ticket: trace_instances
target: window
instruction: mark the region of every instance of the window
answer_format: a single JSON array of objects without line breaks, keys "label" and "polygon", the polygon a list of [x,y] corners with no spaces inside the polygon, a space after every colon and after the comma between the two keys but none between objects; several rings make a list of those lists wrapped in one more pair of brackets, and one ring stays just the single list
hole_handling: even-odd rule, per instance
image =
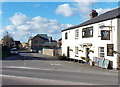
[{"label": "window", "polygon": [[65,39],[68,39],[68,33],[66,31],[65,35]]},{"label": "window", "polygon": [[87,28],[83,28],[82,31],[82,38],[93,37],[93,27],[89,27]]},{"label": "window", "polygon": [[101,30],[101,40],[110,40],[110,31],[108,30]]},{"label": "window", "polygon": [[79,29],[75,30],[75,39],[78,39],[79,37]]},{"label": "window", "polygon": [[78,57],[78,52],[79,48],[76,46],[75,47],[75,56]]},{"label": "window", "polygon": [[99,47],[99,56],[100,58],[104,58],[105,56],[104,51],[104,47]]}]

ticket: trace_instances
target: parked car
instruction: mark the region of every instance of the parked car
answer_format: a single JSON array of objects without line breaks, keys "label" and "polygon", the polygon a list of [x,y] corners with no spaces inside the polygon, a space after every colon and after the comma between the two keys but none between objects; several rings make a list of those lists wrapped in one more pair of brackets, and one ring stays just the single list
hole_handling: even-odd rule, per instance
[{"label": "parked car", "polygon": [[12,54],[18,54],[18,52],[17,48],[12,48],[10,52]]}]

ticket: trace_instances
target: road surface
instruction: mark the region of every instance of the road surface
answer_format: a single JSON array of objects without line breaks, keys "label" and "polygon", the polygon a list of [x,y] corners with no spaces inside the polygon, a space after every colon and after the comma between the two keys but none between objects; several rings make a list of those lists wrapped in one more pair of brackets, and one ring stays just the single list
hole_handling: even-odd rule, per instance
[{"label": "road surface", "polygon": [[24,53],[24,52],[19,55],[18,55],[6,58],[2,63],[2,84],[5,85],[117,85],[118,83],[118,71],[114,70],[110,70],[102,69],[97,67],[93,67],[89,65],[85,64],[72,62],[68,61],[61,61],[59,60],[55,57],[42,55],[37,53]]}]

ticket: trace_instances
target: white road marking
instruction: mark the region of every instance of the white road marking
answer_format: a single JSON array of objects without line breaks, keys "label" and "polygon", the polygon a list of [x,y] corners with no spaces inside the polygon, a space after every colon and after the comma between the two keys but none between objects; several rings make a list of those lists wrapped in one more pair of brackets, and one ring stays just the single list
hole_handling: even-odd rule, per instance
[{"label": "white road marking", "polygon": [[49,65],[62,65],[60,64],[52,64],[52,63]]},{"label": "white road marking", "polygon": [[41,68],[29,67],[24,67],[16,66],[18,67],[14,66],[6,66],[2,68],[12,68],[25,69],[32,69],[36,70],[34,69],[38,70],[36,69],[43,70],[54,70],[52,69],[45,69]]},{"label": "white road marking", "polygon": [[[56,84],[63,85],[67,84],[72,85],[97,85],[95,84],[87,83],[79,82],[75,82],[65,81],[57,80],[49,79],[37,78],[27,77],[19,76],[7,75],[2,75],[4,74],[0,75],[2,77],[6,77],[16,79],[20,79],[18,80],[23,79],[27,81],[32,81],[34,83],[35,82],[41,85],[41,83],[48,83],[44,85],[52,84],[55,85]],[[36,83],[36,85],[37,85],[37,84]]]},{"label": "white road marking", "polygon": [[[69,72],[80,72],[84,70],[79,70],[73,71],[75,70],[62,69],[64,68],[60,69],[56,69],[52,68],[53,69],[47,68],[42,68],[30,67],[16,66],[4,66],[1,68],[9,68],[22,69],[26,69],[31,70],[29,69],[36,70],[43,70],[52,71],[56,71]],[[84,71],[84,73],[92,73],[93,75],[93,73],[98,75],[98,73],[96,73],[93,72],[95,71],[91,72],[88,72]],[[111,75],[110,73],[99,73],[100,74],[103,75],[103,74],[107,75]],[[119,76],[118,75],[118,73],[116,74],[113,73],[112,75]]]}]

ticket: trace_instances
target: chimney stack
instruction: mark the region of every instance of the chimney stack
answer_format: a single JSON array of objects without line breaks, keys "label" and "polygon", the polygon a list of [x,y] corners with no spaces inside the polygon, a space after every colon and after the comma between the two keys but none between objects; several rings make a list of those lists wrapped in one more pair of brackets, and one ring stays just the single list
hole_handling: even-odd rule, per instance
[{"label": "chimney stack", "polygon": [[47,38],[49,39],[49,42],[52,42],[52,37]]},{"label": "chimney stack", "polygon": [[98,12],[97,14],[96,10],[92,10],[90,14],[90,19],[94,18],[94,17],[98,16]]}]

